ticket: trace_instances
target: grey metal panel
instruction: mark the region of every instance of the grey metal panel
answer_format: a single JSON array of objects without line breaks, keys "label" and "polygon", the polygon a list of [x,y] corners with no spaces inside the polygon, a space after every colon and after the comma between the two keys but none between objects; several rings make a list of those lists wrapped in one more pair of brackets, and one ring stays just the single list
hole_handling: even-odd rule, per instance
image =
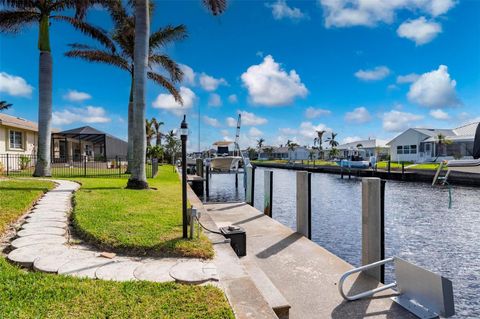
[{"label": "grey metal panel", "polygon": [[128,143],[124,141],[114,137],[107,135],[106,136],[106,152],[107,159],[111,159],[116,157],[117,156],[121,157],[126,158],[127,155]]},{"label": "grey metal panel", "polygon": [[452,282],[446,278],[410,263],[400,258],[395,257],[395,274],[399,293],[410,300],[415,304],[419,304],[431,311],[445,317],[451,316],[455,313],[454,306],[453,289]]}]

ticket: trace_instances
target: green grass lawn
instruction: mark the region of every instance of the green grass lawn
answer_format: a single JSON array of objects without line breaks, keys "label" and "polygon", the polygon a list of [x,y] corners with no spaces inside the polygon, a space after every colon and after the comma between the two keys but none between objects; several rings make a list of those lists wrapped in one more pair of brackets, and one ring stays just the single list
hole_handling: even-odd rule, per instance
[{"label": "green grass lawn", "polygon": [[33,203],[45,193],[45,192],[54,187],[54,183],[46,181],[36,180],[20,180],[0,179],[0,234],[4,232],[9,224],[13,222],[31,207]]},{"label": "green grass lawn", "polygon": [[[310,160],[304,160],[303,163],[305,165],[326,166],[337,166],[338,164],[334,162],[327,161],[321,160],[314,160],[316,161]],[[270,164],[286,164],[295,162],[297,164],[302,164],[301,160],[290,161],[286,160],[256,160],[251,162],[256,163],[258,163],[263,164],[261,163]]]},{"label": "green grass lawn", "polygon": [[155,179],[149,179],[149,185],[158,190],[131,190],[125,189],[127,180],[123,178],[108,179],[98,178],[83,178],[75,179],[82,183],[82,188],[75,194],[75,206],[73,218],[74,224],[81,237],[103,249],[138,255],[179,256],[207,258],[213,257],[213,249],[209,240],[202,234],[199,239],[185,240],[181,239],[182,233],[181,184],[177,174],[173,171],[172,166],[164,165],[159,168],[159,173]]},{"label": "green grass lawn", "polygon": [[[173,283],[155,283],[139,281],[121,283],[117,282],[75,278],[25,271],[8,263],[4,258],[0,256],[0,318],[5,319],[30,318],[148,318],[175,319],[179,318],[220,319],[235,318],[221,290],[212,286],[192,286]],[[44,191],[53,186],[50,182],[35,180],[0,180],[0,224],[3,230],[10,223],[23,214]]]},{"label": "green grass lawn", "polygon": [[235,318],[221,290],[212,286],[192,286],[173,283],[127,282],[121,283],[117,282],[74,278],[40,273],[26,272],[8,263],[4,258],[0,258],[0,318],[106,318],[202,318],[206,319]]},{"label": "green grass lawn", "polygon": [[[432,170],[437,170],[440,164],[438,163],[428,163],[414,164],[411,162],[405,162],[404,164],[406,169],[411,170],[419,169]],[[391,162],[391,170],[401,170],[402,166],[401,162]],[[382,161],[377,163],[377,168],[380,169],[388,169],[388,161]],[[406,166],[412,166],[410,167],[406,168],[408,167]]]}]

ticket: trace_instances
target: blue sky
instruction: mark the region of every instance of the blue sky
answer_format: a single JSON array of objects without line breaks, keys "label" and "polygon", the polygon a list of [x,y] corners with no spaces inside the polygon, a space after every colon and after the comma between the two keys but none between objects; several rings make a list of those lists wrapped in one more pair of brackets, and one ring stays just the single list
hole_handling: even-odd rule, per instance
[{"label": "blue sky", "polygon": [[[388,140],[408,127],[453,127],[480,119],[480,1],[428,0],[404,0],[234,1],[229,1],[228,10],[220,17],[211,17],[199,1],[156,1],[156,9],[152,21],[152,31],[168,24],[186,24],[189,38],[164,49],[170,56],[183,65],[186,74],[184,82],[179,86],[185,101],[184,107],[177,106],[163,89],[150,83],[148,87],[147,115],[166,122],[164,130],[179,127],[180,115],[186,112],[192,133],[190,150],[197,149],[198,113],[200,108],[201,148],[206,148],[215,140],[233,138],[235,134],[234,122],[239,111],[243,112],[241,146],[254,145],[257,138],[264,137],[269,145],[285,144],[289,138],[303,145],[312,145],[315,129],[334,130],[340,142],[369,137]],[[68,44],[74,42],[90,43],[89,39],[65,25],[53,22],[51,32],[54,72],[53,104],[54,108],[54,126],[63,129],[90,125],[123,138],[127,135],[126,123],[129,88],[128,74],[109,66],[88,63],[63,56]],[[16,35],[0,35],[0,99],[15,104],[8,113],[37,121],[38,72],[37,27],[33,26]],[[107,29],[112,25],[105,10],[89,10],[88,21]]]}]

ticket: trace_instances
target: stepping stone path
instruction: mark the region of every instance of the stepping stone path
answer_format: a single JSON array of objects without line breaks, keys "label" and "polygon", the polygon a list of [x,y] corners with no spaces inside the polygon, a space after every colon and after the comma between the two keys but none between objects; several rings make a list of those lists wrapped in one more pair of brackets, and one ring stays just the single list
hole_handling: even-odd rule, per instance
[{"label": "stepping stone path", "polygon": [[25,267],[32,267],[37,271],[95,279],[122,281],[143,280],[157,282],[169,282],[174,281],[191,284],[201,284],[207,282],[218,281],[217,271],[213,263],[203,261],[199,259],[149,258],[142,257],[131,258],[116,256],[112,259],[99,256],[101,252],[82,245],[72,245],[68,243],[70,236],[68,232],[68,217],[72,208],[71,203],[72,194],[81,187],[75,182],[60,180],[52,180],[58,185],[42,197],[28,215],[17,236],[11,243],[12,250],[6,257],[12,262]]}]

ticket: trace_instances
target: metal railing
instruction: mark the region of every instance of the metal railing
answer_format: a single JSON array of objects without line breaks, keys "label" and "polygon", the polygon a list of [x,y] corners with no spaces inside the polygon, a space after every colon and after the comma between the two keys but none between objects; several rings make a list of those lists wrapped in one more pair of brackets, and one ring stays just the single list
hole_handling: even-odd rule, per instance
[{"label": "metal railing", "polygon": [[[51,165],[51,173],[53,177],[123,177],[128,176],[127,171],[127,158],[120,156],[116,156],[107,158],[77,155],[79,156],[57,157],[52,158]],[[37,162],[37,155],[15,154],[0,154],[0,176],[21,177],[28,177],[32,176]],[[158,161],[146,164],[146,172],[148,177],[154,177],[158,171]]]}]

